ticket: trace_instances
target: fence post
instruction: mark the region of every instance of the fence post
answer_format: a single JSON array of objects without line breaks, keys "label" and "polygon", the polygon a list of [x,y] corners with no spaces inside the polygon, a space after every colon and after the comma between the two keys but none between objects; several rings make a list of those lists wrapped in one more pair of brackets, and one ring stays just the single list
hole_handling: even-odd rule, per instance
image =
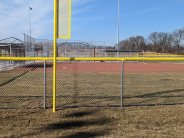
[{"label": "fence post", "polygon": [[124,104],[124,86],[123,88],[124,84],[124,61],[122,61],[121,64],[121,89],[120,93],[121,97],[121,108],[123,108]]},{"label": "fence post", "polygon": [[46,109],[46,61],[44,61],[44,109]]},{"label": "fence post", "polygon": [[80,55],[79,48],[79,42],[77,45],[77,54],[78,58],[80,56],[79,53]]}]

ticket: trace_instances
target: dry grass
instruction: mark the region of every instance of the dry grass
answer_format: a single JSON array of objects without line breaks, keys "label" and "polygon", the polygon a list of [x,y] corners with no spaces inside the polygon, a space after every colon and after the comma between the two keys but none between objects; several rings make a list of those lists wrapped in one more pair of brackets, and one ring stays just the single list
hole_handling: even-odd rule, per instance
[{"label": "dry grass", "polygon": [[[71,73],[59,72],[57,76],[57,93],[58,107],[69,106],[71,107],[76,106],[84,106],[82,107],[91,106],[120,106],[121,75],[117,73]],[[124,78],[123,86],[124,98],[124,105],[129,106],[154,105],[166,105],[184,104],[184,89],[183,85],[184,79],[184,73],[171,73],[163,72],[161,73],[125,73]],[[43,72],[39,71],[30,71],[25,74],[18,72],[6,72],[8,73],[2,72],[0,73],[0,77],[4,79],[0,80],[3,82],[9,82],[2,86],[1,85],[0,102],[2,103],[0,106],[2,108],[18,108],[25,107],[30,108],[41,107],[43,104]],[[47,77],[47,105],[50,107],[52,103],[52,73],[48,72]],[[10,82],[7,80],[12,80]]]},{"label": "dry grass", "polygon": [[144,52],[144,56],[148,56],[149,58],[149,56],[153,57],[151,56],[156,57],[180,57],[184,55],[175,54],[167,53],[163,53],[149,52]]},{"label": "dry grass", "polygon": [[0,117],[1,121],[0,126],[0,137],[15,137],[19,138],[26,137],[52,137],[71,138],[82,137],[86,138],[91,137],[184,137],[184,106],[156,106],[154,107],[133,107],[125,108],[124,110],[112,108],[107,109],[103,108],[72,108],[60,110],[54,114],[49,110],[35,110],[37,109],[29,110],[0,110]]},{"label": "dry grass", "polygon": [[[120,102],[120,83],[121,78],[120,74],[104,73],[58,73],[57,98],[57,105],[60,110],[57,113],[53,114],[50,109],[46,110],[38,109],[22,109],[10,110],[0,109],[0,137],[15,137],[19,138],[26,137],[61,137],[65,138],[86,137],[184,137],[184,90],[183,83],[184,73],[161,73],[126,73],[124,81],[124,104],[127,107],[122,110],[118,108],[103,108],[108,106],[119,106]],[[0,100],[0,108],[6,108],[10,107],[15,108],[40,108],[43,104],[43,73],[39,71],[31,71],[21,76],[20,76],[20,72],[7,73],[3,72],[0,73],[1,81],[5,82],[9,79],[16,78],[1,87]],[[48,96],[51,96],[52,88],[52,75],[48,73],[47,80],[47,92]],[[47,105],[51,107],[51,97],[47,97]],[[82,108],[71,108],[75,106],[79,106]],[[102,108],[93,107],[95,106],[104,106]],[[61,108],[64,107],[71,106],[68,108]],[[4,73],[6,77],[3,79]],[[7,96],[6,98],[1,96]],[[83,108],[87,106],[89,108]]]}]

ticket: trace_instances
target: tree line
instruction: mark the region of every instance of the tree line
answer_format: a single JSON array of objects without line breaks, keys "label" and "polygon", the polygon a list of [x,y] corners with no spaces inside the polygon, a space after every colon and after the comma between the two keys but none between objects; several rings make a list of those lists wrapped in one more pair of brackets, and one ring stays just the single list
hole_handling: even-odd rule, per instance
[{"label": "tree line", "polygon": [[167,53],[171,53],[184,54],[184,27],[183,29],[179,29],[174,31],[170,33],[166,32],[154,32],[149,35],[148,38],[138,35],[139,36],[134,36],[127,38],[129,39],[122,40],[119,44],[120,51],[121,50],[142,50],[152,52]]}]

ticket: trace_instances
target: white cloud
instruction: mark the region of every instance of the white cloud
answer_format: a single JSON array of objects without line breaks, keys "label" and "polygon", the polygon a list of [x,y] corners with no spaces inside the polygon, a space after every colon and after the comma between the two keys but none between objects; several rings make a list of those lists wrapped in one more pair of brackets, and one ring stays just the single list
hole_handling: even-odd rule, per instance
[{"label": "white cloud", "polygon": [[31,12],[32,33],[32,34],[35,38],[40,37],[47,35],[48,34],[52,35],[52,22],[53,18],[52,17],[53,5],[52,1],[38,0],[0,0],[0,11],[1,9],[0,16],[0,38],[3,38],[11,36],[14,36],[22,39],[23,33],[29,34],[29,10],[29,6],[33,8]]},{"label": "white cloud", "polygon": [[[53,0],[0,0],[0,39],[1,39],[12,36],[17,37],[21,39],[23,39],[23,33],[28,34],[29,34],[29,6],[33,8],[31,12],[32,35],[34,38],[52,39],[53,29]],[[89,6],[88,3],[95,0],[72,0],[72,5],[74,9],[73,11],[73,15],[79,15],[88,11],[92,11],[93,7]]]}]

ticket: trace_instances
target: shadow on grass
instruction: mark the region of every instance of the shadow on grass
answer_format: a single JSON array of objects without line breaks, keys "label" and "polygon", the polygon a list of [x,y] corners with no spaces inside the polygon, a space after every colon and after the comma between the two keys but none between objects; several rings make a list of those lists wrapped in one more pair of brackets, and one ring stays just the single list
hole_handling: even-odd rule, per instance
[{"label": "shadow on grass", "polygon": [[[24,65],[23,64],[22,68],[36,68],[34,69],[39,68],[44,68],[44,64],[42,63],[30,63],[32,64]],[[54,66],[51,64],[47,63],[46,66],[48,68],[52,68]]]},{"label": "shadow on grass", "polygon": [[[10,83],[23,76],[30,72],[35,70],[39,68],[44,68],[44,64],[42,63],[31,63],[33,64],[24,65],[20,67],[17,68],[23,68],[23,69],[27,68],[28,70],[24,72],[23,73],[13,77],[9,79],[1,84],[0,83],[0,87],[4,86]],[[46,64],[46,68],[51,68],[54,66],[51,64]]]},{"label": "shadow on grass", "polygon": [[156,98],[154,97],[165,98],[163,97],[168,98],[176,98],[174,97],[178,98],[176,97],[180,98],[178,97],[184,97],[184,95],[163,95],[166,94],[175,93],[180,92],[184,92],[184,89],[176,89],[174,90],[163,91],[157,92],[149,93],[136,96],[128,96],[130,97],[126,96],[128,97],[125,96],[125,99],[136,98]]},{"label": "shadow on grass", "polygon": [[10,83],[23,76],[30,72],[35,70],[35,68],[32,69],[27,71],[26,71],[21,74],[9,79],[1,84],[0,83],[0,87],[4,86]]},{"label": "shadow on grass", "polygon": [[[73,80],[73,87],[74,91],[73,96],[73,102],[74,104],[78,102],[79,90],[78,82],[79,78],[78,73],[73,73],[73,78],[72,76]],[[78,72],[78,65],[77,64],[73,64],[73,72],[76,71]]]},{"label": "shadow on grass", "polygon": [[[124,99],[139,98],[158,98],[156,97],[163,98],[176,98],[174,97],[178,98],[176,97],[180,98],[178,97],[184,97],[184,93],[183,95],[163,95],[166,94],[175,93],[184,91],[184,89],[177,89],[173,90],[163,91],[158,92],[148,93],[140,95],[134,96],[124,96]],[[80,96],[76,96],[75,98],[79,98],[90,99],[115,99],[113,100],[117,99],[120,99],[120,96],[94,96],[96,95],[92,96],[82,95],[83,96],[78,95]],[[68,95],[61,95],[57,97],[61,98],[74,98],[74,96]]]},{"label": "shadow on grass", "polygon": [[31,137],[36,136],[45,137],[46,135],[48,136],[64,138],[88,138],[104,136],[108,135],[113,128],[112,127],[108,127],[107,131],[106,128],[107,126],[111,126],[110,124],[114,121],[116,121],[109,118],[104,115],[98,114],[100,115],[95,114],[98,112],[95,110],[91,110],[89,111],[75,111],[70,113],[64,114],[66,115],[61,115],[61,121],[59,121],[56,123],[51,123],[37,129],[33,130],[35,132],[20,135],[19,138],[24,137]]},{"label": "shadow on grass", "polygon": [[[161,99],[165,98],[163,99],[172,98],[184,98],[184,95],[178,94],[176,93],[179,93],[184,92],[184,89],[177,89],[173,90],[164,91],[149,93],[136,96],[126,96],[125,95],[124,100],[129,99],[127,100],[134,99],[146,99],[148,100],[146,100],[139,102],[138,102],[134,104],[128,103],[130,104],[125,105],[125,107],[138,106],[162,106],[166,105],[164,106],[177,105],[184,105],[184,102],[178,99],[178,103],[177,101],[165,101],[158,103],[152,103],[156,100]],[[151,98],[153,99],[148,99],[146,98]],[[171,94],[175,94],[176,95],[171,95]],[[151,103],[148,102],[153,102]]]},{"label": "shadow on grass", "polygon": [[60,129],[58,130],[64,130],[78,128],[82,127],[97,126],[97,127],[100,126],[105,125],[111,123],[111,120],[107,118],[102,118],[98,119],[92,120],[87,120],[77,121],[79,120],[73,121],[63,121],[56,123],[47,125],[46,128],[43,128],[48,131],[56,130]]},{"label": "shadow on grass", "polygon": [[101,135],[101,137],[110,134],[107,132],[102,130],[102,131],[97,130],[97,131],[84,132],[80,132],[72,134],[71,135],[62,137],[63,138],[89,138],[100,137]]},{"label": "shadow on grass", "polygon": [[157,104],[132,104],[124,105],[124,107],[147,107],[145,106],[150,107],[151,107],[154,106],[152,107],[157,106],[171,106],[180,105],[184,105],[184,103],[159,103]]},{"label": "shadow on grass", "polygon": [[77,112],[64,115],[65,118],[78,117],[82,117],[92,115],[94,113],[91,111],[80,111],[82,112]]},{"label": "shadow on grass", "polygon": [[[124,97],[124,105],[125,107],[136,106],[159,106],[179,105],[183,105],[184,103],[184,89],[173,89],[175,90],[162,91],[149,93],[149,92],[146,93],[141,95],[125,96]],[[112,103],[113,101],[120,100],[120,96],[101,96],[93,95],[95,96],[83,95],[79,95],[75,97],[77,100],[77,98],[81,100],[79,100],[79,104],[80,104],[81,101],[81,106],[79,105],[78,106],[72,104],[74,103],[67,103],[64,105],[60,105],[64,108],[71,108],[90,107],[96,107],[94,108],[101,107],[120,107],[120,104],[115,103],[117,104]],[[99,100],[97,101],[94,103],[96,104],[91,105],[86,102],[83,106],[82,101],[85,100],[87,99],[90,101],[95,100]],[[74,98],[72,95],[64,95],[62,96],[58,96],[58,98]],[[106,100],[108,101],[106,103],[104,102],[104,105],[100,105],[100,106],[97,104],[100,100],[102,102]],[[109,100],[113,100],[112,102]],[[137,101],[138,99],[138,102],[134,102]],[[174,98],[174,100],[171,99]],[[129,102],[126,101],[128,100]],[[183,101],[182,99],[183,97]]]}]

